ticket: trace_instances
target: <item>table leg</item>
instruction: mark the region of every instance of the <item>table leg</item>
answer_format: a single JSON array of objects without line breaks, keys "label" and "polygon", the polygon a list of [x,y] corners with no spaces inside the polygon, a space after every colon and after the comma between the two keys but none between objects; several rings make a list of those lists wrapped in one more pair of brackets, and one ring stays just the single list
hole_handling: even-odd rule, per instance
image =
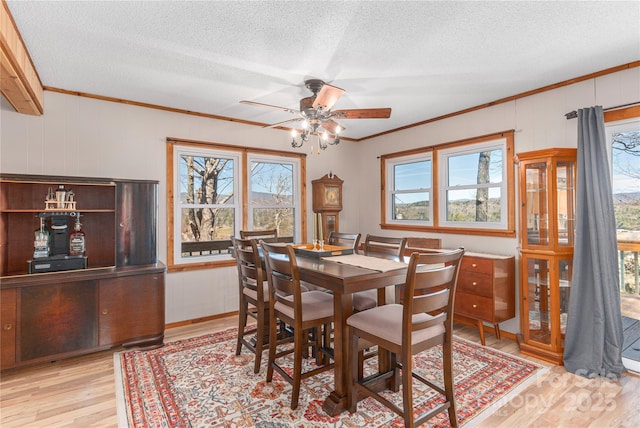
[{"label": "table leg", "polygon": [[348,384],[351,381],[348,369],[349,365],[348,339],[347,335],[346,320],[353,312],[353,303],[351,294],[346,294],[334,293],[334,360],[335,364],[334,371],[334,389],[325,400],[322,407],[327,414],[334,416],[348,409],[348,402],[347,398]]}]

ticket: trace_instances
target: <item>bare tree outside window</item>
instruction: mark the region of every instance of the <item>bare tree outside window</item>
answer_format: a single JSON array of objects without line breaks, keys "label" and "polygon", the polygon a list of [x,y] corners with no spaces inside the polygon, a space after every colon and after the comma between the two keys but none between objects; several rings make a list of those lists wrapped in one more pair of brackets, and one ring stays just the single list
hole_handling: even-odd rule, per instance
[{"label": "bare tree outside window", "polygon": [[500,188],[502,183],[502,151],[497,149],[453,155],[447,157],[448,166],[447,197],[447,220],[454,222],[471,222],[484,223],[501,221],[501,192]]},{"label": "bare tree outside window", "polygon": [[293,164],[282,162],[274,162],[252,161],[250,168],[250,208],[254,230],[278,229],[278,236],[289,236],[293,237],[294,233],[294,170]]},{"label": "bare tree outside window", "polygon": [[613,203],[616,220],[620,270],[620,286],[621,292],[637,296],[640,292],[640,283],[638,279],[638,252],[640,248],[640,122],[623,125],[619,130],[614,129],[610,135],[612,151],[612,179]]},{"label": "bare tree outside window", "polygon": [[180,197],[184,202],[181,219],[182,229],[182,242],[211,241],[222,239],[228,239],[233,232],[233,209],[224,207],[228,202],[233,200],[233,163],[231,159],[197,156],[183,156],[181,158],[180,173]]},{"label": "bare tree outside window", "polygon": [[[483,222],[488,221],[488,217],[489,189],[485,187],[478,189],[476,199],[476,221]],[[478,163],[477,184],[488,184],[490,181],[490,176],[489,172],[491,157],[491,151],[479,152]]]},{"label": "bare tree outside window", "polygon": [[614,207],[618,229],[640,232],[640,130],[636,131],[612,133],[612,156]]}]

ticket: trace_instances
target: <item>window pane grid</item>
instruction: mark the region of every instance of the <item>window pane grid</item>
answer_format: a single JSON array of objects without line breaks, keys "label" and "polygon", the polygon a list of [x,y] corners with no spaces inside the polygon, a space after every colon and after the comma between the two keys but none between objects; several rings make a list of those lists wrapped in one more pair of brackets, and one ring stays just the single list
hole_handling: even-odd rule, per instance
[{"label": "window pane grid", "polygon": [[[407,230],[414,230],[413,227],[438,230],[448,233],[462,233],[468,229],[481,229],[488,235],[512,236],[515,232],[513,131],[504,131],[493,135],[431,146],[407,155],[400,153],[381,156],[385,173],[383,178],[384,200],[383,227],[395,228],[406,226]],[[416,166],[422,162],[425,169],[419,172]],[[438,216],[433,213],[434,205],[438,210]],[[434,187],[432,182],[437,182],[438,186]]]},{"label": "window pane grid", "polygon": [[388,181],[391,185],[388,197],[388,210],[387,218],[392,222],[404,224],[431,225],[432,211],[431,199],[432,175],[432,166],[431,153],[427,155],[412,156],[408,158],[402,158],[390,163]]},{"label": "window pane grid", "polygon": [[295,237],[296,199],[297,168],[289,159],[276,160],[257,157],[250,160],[250,170],[248,179],[249,185],[249,213],[250,227],[256,230],[277,229],[279,237]]}]

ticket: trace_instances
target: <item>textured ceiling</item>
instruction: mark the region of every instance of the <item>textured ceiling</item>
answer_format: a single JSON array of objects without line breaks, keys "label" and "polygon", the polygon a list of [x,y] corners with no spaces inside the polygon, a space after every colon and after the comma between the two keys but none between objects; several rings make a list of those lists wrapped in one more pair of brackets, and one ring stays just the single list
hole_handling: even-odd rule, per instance
[{"label": "textured ceiling", "polygon": [[297,109],[299,98],[310,95],[303,83],[306,78],[320,78],[347,91],[333,109],[392,107],[391,119],[339,120],[346,129],[343,136],[358,139],[640,59],[640,2],[595,1],[565,2],[504,2],[268,1],[10,1],[6,1],[29,51],[44,86],[70,90],[263,123],[273,123],[294,118],[287,112],[239,104],[242,99]]}]

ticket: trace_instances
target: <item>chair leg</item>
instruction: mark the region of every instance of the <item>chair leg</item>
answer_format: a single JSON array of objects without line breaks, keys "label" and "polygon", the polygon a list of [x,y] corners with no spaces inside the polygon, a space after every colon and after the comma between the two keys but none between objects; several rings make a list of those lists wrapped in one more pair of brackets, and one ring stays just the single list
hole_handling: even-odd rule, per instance
[{"label": "chair leg", "polygon": [[294,332],[295,337],[294,342],[294,357],[293,380],[292,390],[291,409],[294,410],[298,407],[302,371],[303,349],[304,348],[303,344],[305,336],[309,332],[305,332],[300,328],[296,328]]},{"label": "chair leg", "polygon": [[[413,414],[413,404],[412,375],[412,357],[411,353],[404,353],[401,358],[402,364],[402,387],[403,403],[404,423],[406,428],[413,428],[415,425]],[[393,370],[397,370],[397,364],[395,369]]]},{"label": "chair leg", "polygon": [[236,350],[236,355],[240,355],[242,346],[242,340],[247,322],[248,303],[243,294],[241,294],[240,298],[239,319]]},{"label": "chair leg", "polygon": [[453,427],[458,427],[457,413],[456,408],[454,388],[453,377],[453,360],[451,339],[443,344],[443,360],[444,382],[444,386],[446,399],[450,404],[448,411],[450,425]]},{"label": "chair leg", "polygon": [[262,354],[264,348],[265,328],[268,318],[267,319],[268,314],[265,312],[264,305],[259,305],[256,314],[257,318],[256,339],[255,350],[254,373],[258,373],[260,369]]},{"label": "chair leg", "polygon": [[273,308],[270,308],[269,313],[269,324],[270,328],[269,341],[269,350],[268,357],[267,374],[266,381],[271,382],[273,377],[274,365],[277,348],[276,325],[277,321],[273,312]]}]

